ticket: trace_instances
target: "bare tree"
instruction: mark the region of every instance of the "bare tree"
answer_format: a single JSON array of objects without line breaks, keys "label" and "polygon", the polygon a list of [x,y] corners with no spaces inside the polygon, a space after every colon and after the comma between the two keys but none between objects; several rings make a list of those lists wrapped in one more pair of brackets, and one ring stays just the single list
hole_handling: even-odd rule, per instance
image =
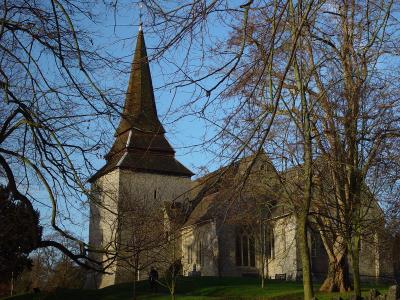
[{"label": "bare tree", "polygon": [[[160,38],[152,57],[170,66],[176,76],[165,86],[177,90],[192,87],[193,98],[180,106],[179,117],[191,115],[200,119],[216,131],[201,144],[216,153],[220,162],[232,162],[249,152],[259,154],[263,148],[274,158],[277,169],[285,169],[289,160],[292,166],[303,165],[301,210],[297,211],[305,282],[305,298],[310,299],[313,295],[308,268],[306,229],[313,192],[313,160],[320,152],[328,159],[335,188],[335,199],[342,209],[343,235],[338,238],[343,251],[348,251],[352,257],[356,295],[360,294],[358,258],[362,221],[361,186],[378,173],[385,159],[393,154],[392,141],[398,137],[396,73],[382,62],[397,57],[396,3],[371,0],[366,3],[359,1],[286,1],[274,0],[240,3],[224,0],[170,2],[146,0],[147,30]],[[1,12],[4,16],[0,29],[1,49],[1,86],[4,91],[4,106],[0,112],[5,121],[0,132],[0,162],[9,190],[30,205],[35,201],[28,187],[39,182],[49,194],[52,211],[51,224],[55,230],[80,245],[80,253],[73,253],[55,241],[42,241],[40,245],[57,247],[84,266],[89,260],[86,251],[98,251],[62,229],[59,206],[71,207],[70,199],[87,192],[82,177],[91,166],[89,153],[95,152],[102,143],[101,136],[88,135],[84,129],[88,121],[99,120],[114,113],[116,107],[97,86],[91,74],[109,62],[98,55],[90,46],[90,36],[78,28],[73,16],[92,17],[89,10],[78,2],[54,0],[46,4],[39,3],[29,4],[23,1],[4,1]],[[217,24],[223,26],[224,36],[219,36],[209,29]],[[243,176],[242,185],[246,182],[253,167],[252,162]],[[186,49],[179,59],[171,59],[178,49]],[[288,119],[291,123],[284,131],[281,127]],[[314,141],[318,143],[318,151],[313,151]],[[47,69],[49,60],[56,62]],[[81,163],[72,163],[77,156]]]},{"label": "bare tree", "polygon": [[143,195],[142,197],[138,196],[134,198],[128,197],[128,193],[121,193],[127,195],[118,200],[124,204],[119,206],[118,216],[120,225],[117,227],[116,238],[115,244],[117,259],[117,264],[125,269],[125,280],[132,279],[134,283],[134,297],[136,300],[136,281],[140,280],[147,279],[149,270],[151,266],[164,267],[164,263],[166,255],[169,251],[165,248],[173,242],[168,239],[163,210],[159,203]]},{"label": "bare tree", "polygon": [[[285,95],[287,77],[295,78],[295,83],[290,85],[298,89],[296,98],[302,101],[299,131],[303,133],[302,145],[304,152],[301,158],[305,165],[304,172],[303,205],[295,206],[301,210],[293,210],[297,214],[299,241],[302,255],[305,298],[310,300],[313,296],[307,234],[308,215],[312,197],[312,161],[310,112],[306,96],[306,83],[297,61],[299,41],[311,17],[320,6],[322,2],[307,1],[295,4],[291,1],[267,1],[261,4],[250,1],[239,7],[233,7],[225,1],[218,1],[185,3],[172,9],[149,1],[146,5],[150,15],[154,18],[153,29],[157,28],[163,35],[160,54],[165,54],[171,46],[176,47],[184,43],[187,37],[190,41],[191,48],[197,42],[203,45],[204,37],[203,33],[207,25],[207,18],[214,21],[213,14],[220,14],[221,23],[227,22],[231,30],[237,33],[229,42],[228,48],[222,46],[223,52],[214,47],[209,50],[212,55],[226,61],[221,63],[213,61],[214,65],[208,72],[203,59],[200,60],[200,65],[196,72],[205,74],[195,78],[186,72],[191,53],[187,52],[182,64],[177,66],[177,72],[183,72],[182,79],[171,84],[180,87],[192,84],[201,89],[199,97],[187,104],[186,108],[192,109],[193,113],[217,126],[219,132],[212,140],[221,146],[219,156],[235,162],[246,151],[260,153],[264,147],[280,107],[284,107],[282,100]],[[240,100],[226,114],[219,124],[206,115],[205,111],[222,99],[228,99],[228,95]],[[244,174],[241,185],[244,185],[255,163],[251,163]],[[258,105],[253,114],[243,120],[247,107]],[[206,81],[217,76],[216,83],[205,87]],[[174,35],[172,29],[178,25],[184,28]],[[264,22],[258,23],[249,17],[251,12],[252,17],[260,17]],[[205,56],[208,51],[200,46],[200,50]],[[236,21],[240,15],[241,25]],[[255,55],[253,49],[260,54]],[[274,8],[269,11],[266,7]],[[211,97],[212,92],[217,96]],[[219,97],[222,93],[226,97]],[[258,32],[264,33],[258,36]]]},{"label": "bare tree", "polygon": [[[86,178],[94,170],[92,162],[105,141],[102,135],[105,128],[102,123],[118,112],[117,102],[110,102],[104,91],[100,89],[95,78],[102,68],[111,66],[113,60],[109,57],[101,56],[99,51],[93,44],[92,33],[86,30],[85,23],[95,21],[95,16],[92,10],[93,6],[89,2],[54,0],[45,2],[41,1],[5,0],[0,4],[0,85],[2,92],[2,100],[0,110],[2,122],[0,132],[0,168],[1,180],[6,183],[8,190],[34,211],[34,207],[43,206],[51,211],[49,225],[59,234],[75,243],[80,251],[72,251],[56,240],[41,240],[37,247],[53,247],[63,252],[81,266],[100,268],[98,262],[91,260],[87,254],[91,249],[87,243],[64,229],[73,214],[81,210],[84,204],[82,200],[87,193]],[[46,200],[42,202],[43,192]]]},{"label": "bare tree", "polygon": [[379,162],[385,157],[389,158],[394,140],[398,138],[398,100],[391,94],[398,88],[390,82],[398,75],[379,65],[382,60],[393,61],[397,55],[395,50],[390,45],[399,39],[395,33],[398,23],[394,15],[397,8],[393,1],[382,3],[378,1],[368,1],[364,3],[356,1],[345,1],[341,3],[331,3],[328,12],[322,11],[320,17],[321,27],[310,31],[310,42],[308,49],[310,71],[314,72],[315,87],[311,91],[319,101],[320,107],[314,123],[320,151],[329,162],[331,181],[335,188],[336,203],[340,209],[339,215],[332,222],[339,222],[344,227],[337,237],[335,263],[339,264],[344,253],[348,250],[351,257],[355,295],[361,297],[359,265],[360,242],[366,219],[365,207],[368,201],[363,192],[366,182],[372,186],[376,172],[383,165]]},{"label": "bare tree", "polygon": [[[332,246],[336,252],[331,258],[337,272],[343,272],[342,264],[348,252],[351,257],[356,296],[360,296],[359,267],[359,246],[364,212],[361,197],[362,186],[369,183],[384,165],[390,168],[389,163],[382,163],[387,159],[392,162],[395,141],[398,136],[398,122],[396,90],[397,74],[393,66],[396,62],[398,37],[397,4],[392,1],[301,1],[296,3],[289,1],[249,1],[241,6],[225,1],[188,1],[172,7],[149,0],[146,5],[151,23],[150,30],[162,35],[157,53],[167,58],[170,50],[181,46],[186,49],[183,59],[174,64],[177,76],[168,86],[182,89],[191,85],[195,87],[193,100],[186,102],[186,112],[199,117],[217,129],[217,133],[206,141],[207,145],[213,143],[219,146],[218,156],[224,161],[237,159],[245,150],[256,152],[267,144],[267,136],[272,146],[286,139],[285,147],[289,150],[302,136],[304,155],[292,160],[297,164],[304,164],[304,199],[312,199],[313,158],[320,154],[329,161],[330,179],[335,187],[335,201],[341,207],[338,217],[343,227]],[[274,132],[272,124],[280,121],[276,116],[282,113],[298,121],[297,135],[292,135],[287,131],[282,131],[281,139],[271,141]],[[341,289],[347,289],[347,284],[334,271],[329,273],[330,289],[335,285]],[[209,26],[219,24],[229,33],[233,32],[229,39],[213,36]],[[269,152],[284,161],[280,145]],[[310,151],[314,141],[319,148]],[[216,111],[224,117],[215,119]],[[191,67],[194,61],[198,62],[195,68]],[[296,105],[301,109],[293,111]],[[293,93],[298,96],[290,98]],[[288,105],[292,100],[294,105]]]}]

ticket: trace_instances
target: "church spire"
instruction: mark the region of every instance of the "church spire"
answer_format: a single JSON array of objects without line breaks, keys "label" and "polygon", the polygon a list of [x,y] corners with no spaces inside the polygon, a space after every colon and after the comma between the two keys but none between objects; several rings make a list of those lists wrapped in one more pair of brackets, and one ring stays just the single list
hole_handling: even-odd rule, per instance
[{"label": "church spire", "polygon": [[164,174],[178,176],[189,177],[194,174],[175,159],[175,151],[165,137],[165,131],[161,123],[158,119],[149,64],[143,31],[140,25],[138,34],[136,47],[131,68],[131,72],[123,110],[120,123],[115,133],[116,138],[114,143],[109,152],[105,157],[106,163],[90,180],[92,181],[101,176],[110,172],[115,169],[125,169],[137,172]]},{"label": "church spire", "polygon": [[143,31],[140,24],[135,52],[131,68],[131,72],[123,111],[120,123],[115,135],[117,136],[131,129],[147,132],[158,133],[166,133],[158,118],[157,113],[149,64],[145,42]]}]

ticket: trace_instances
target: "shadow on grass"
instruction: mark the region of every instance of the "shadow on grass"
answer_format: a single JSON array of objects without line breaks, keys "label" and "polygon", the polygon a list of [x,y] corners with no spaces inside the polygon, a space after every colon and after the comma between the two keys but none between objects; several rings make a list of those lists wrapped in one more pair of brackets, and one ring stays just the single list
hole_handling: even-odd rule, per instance
[{"label": "shadow on grass", "polygon": [[[199,300],[204,299],[209,300],[213,299],[218,300],[298,300],[303,299],[303,288],[300,282],[267,281],[264,290],[260,286],[260,281],[256,278],[233,278],[199,277],[195,278],[183,277],[178,279],[177,284],[177,295],[176,300]],[[9,300],[133,300],[133,287],[132,283],[124,283],[97,290],[63,289],[57,289],[51,292],[36,294],[28,294],[5,298]],[[151,293],[150,288],[147,281],[142,281],[137,283],[137,294],[139,300],[148,300],[171,299],[167,289],[160,287],[157,293]],[[316,295],[319,300],[330,300],[335,297],[337,298],[340,296],[345,299],[349,298],[351,293],[342,294],[336,293],[320,293],[318,291]],[[363,290],[366,295],[371,287],[376,287],[383,293],[387,292],[387,286],[366,285]],[[316,285],[315,290],[319,290]]]}]

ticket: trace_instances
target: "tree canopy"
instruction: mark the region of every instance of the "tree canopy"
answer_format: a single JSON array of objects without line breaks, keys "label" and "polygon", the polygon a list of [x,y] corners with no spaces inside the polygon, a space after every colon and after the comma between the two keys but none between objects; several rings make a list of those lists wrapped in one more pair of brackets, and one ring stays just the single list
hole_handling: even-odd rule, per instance
[{"label": "tree canopy", "polygon": [[30,268],[32,262],[28,255],[37,248],[41,240],[42,234],[42,228],[39,224],[39,212],[32,213],[31,209],[23,202],[10,193],[4,187],[0,186],[0,274],[0,282],[8,282],[13,275],[15,279],[25,268]]}]

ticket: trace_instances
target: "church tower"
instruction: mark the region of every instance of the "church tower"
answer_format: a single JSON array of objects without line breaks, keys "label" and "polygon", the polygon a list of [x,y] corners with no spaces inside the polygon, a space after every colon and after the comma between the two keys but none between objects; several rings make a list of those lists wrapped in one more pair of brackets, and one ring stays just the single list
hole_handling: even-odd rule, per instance
[{"label": "church tower", "polygon": [[127,236],[134,235],[137,227],[127,221],[127,217],[143,212],[149,207],[157,207],[160,211],[165,201],[176,201],[190,189],[191,177],[193,173],[175,159],[175,151],[165,137],[165,131],[158,117],[155,101],[151,76],[143,32],[140,27],[137,40],[124,107],[119,125],[115,133],[115,141],[105,158],[107,163],[90,179],[92,186],[91,215],[89,231],[89,243],[95,247],[107,250],[110,254],[93,254],[92,257],[106,262],[109,267],[108,271],[113,274],[97,275],[94,282],[87,284],[93,287],[103,287],[133,279],[127,275],[130,268],[119,259],[113,260],[114,253],[120,251],[123,246],[129,244]]}]

